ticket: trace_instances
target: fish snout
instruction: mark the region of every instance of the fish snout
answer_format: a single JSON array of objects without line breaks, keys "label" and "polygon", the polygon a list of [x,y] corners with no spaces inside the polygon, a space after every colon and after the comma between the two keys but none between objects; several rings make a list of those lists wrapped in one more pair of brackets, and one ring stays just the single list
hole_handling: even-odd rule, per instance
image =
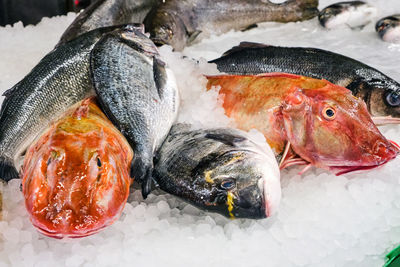
[{"label": "fish snout", "polygon": [[400,154],[400,148],[395,142],[391,141],[387,142],[377,141],[373,148],[373,155],[377,158],[378,162],[378,164],[381,164],[391,160]]},{"label": "fish snout", "polygon": [[233,213],[234,217],[239,218],[244,218],[261,219],[267,217],[266,206],[266,200],[262,190],[256,185],[252,185],[241,189],[238,192],[238,196],[234,202],[234,208]]}]

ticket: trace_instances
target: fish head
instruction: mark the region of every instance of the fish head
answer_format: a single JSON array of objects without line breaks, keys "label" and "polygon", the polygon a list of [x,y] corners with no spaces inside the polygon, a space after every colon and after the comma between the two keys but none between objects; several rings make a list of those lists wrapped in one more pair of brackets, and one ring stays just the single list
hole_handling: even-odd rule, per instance
[{"label": "fish head", "polygon": [[128,197],[131,180],[129,176],[129,166],[133,153],[122,136],[110,126],[112,124],[104,120],[103,126],[99,116],[86,115],[85,107],[80,106],[73,115],[68,116],[52,126],[37,141],[27,152],[22,170],[23,182],[23,192],[25,199],[25,204],[32,223],[39,231],[48,236],[57,238],[70,237],[81,237],[93,234],[115,221],[120,215]]},{"label": "fish head", "polygon": [[[209,154],[198,166],[200,167],[192,177],[196,177],[194,189],[194,194],[200,194],[196,197],[206,203],[206,208],[220,213],[232,218],[251,218],[256,219],[268,217],[272,216],[279,205],[281,194],[279,170],[274,156],[270,148],[267,155],[265,150],[258,147],[247,139],[236,139],[235,147],[215,153]],[[224,138],[227,136],[219,136],[217,139]]]},{"label": "fish head", "polygon": [[400,27],[400,17],[399,15],[397,15],[386,17],[378,21],[375,26],[376,31],[383,40],[389,42],[394,42],[399,41],[399,37],[400,31],[399,29],[395,29]]},{"label": "fish head", "polygon": [[167,12],[163,12],[157,15],[151,22],[150,26],[146,28],[150,33],[150,38],[157,46],[168,45],[172,46],[175,50],[182,51],[186,45],[187,37],[187,31],[181,19],[177,16],[173,14]]},{"label": "fish head", "polygon": [[329,169],[338,175],[353,171],[373,168],[381,165],[396,157],[399,153],[399,148],[394,144],[386,139],[379,131],[373,122],[365,104],[361,99],[354,97],[348,89],[331,84],[327,82],[326,86],[316,89],[307,89],[295,88],[286,98],[283,104],[282,109],[284,124],[288,140],[291,144],[293,149],[300,157],[318,167]]}]

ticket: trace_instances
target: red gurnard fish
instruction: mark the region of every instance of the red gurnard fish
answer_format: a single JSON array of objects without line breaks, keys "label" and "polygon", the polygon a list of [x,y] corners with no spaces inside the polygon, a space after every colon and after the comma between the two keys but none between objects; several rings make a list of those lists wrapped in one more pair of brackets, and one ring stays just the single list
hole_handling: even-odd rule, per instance
[{"label": "red gurnard fish", "polygon": [[129,173],[130,164],[133,157],[133,152],[126,140],[105,116],[96,104],[94,98],[88,98],[72,108],[59,120],[50,126],[28,150],[26,154],[22,170],[23,183],[22,183],[25,202],[32,224],[45,235],[57,238],[70,237],[81,237],[93,234],[114,222],[120,216],[128,197],[131,180]]},{"label": "red gurnard fish", "polygon": [[258,75],[230,75],[208,76],[208,89],[214,86],[220,86],[219,92],[227,116],[234,118],[238,127],[244,130],[256,129],[263,133],[267,141],[280,161],[281,169],[289,166],[301,164],[307,165],[304,171],[312,165],[318,167],[331,170],[338,175],[353,171],[373,168],[383,164],[396,157],[400,151],[398,146],[384,137],[373,122],[365,104],[362,100],[353,96],[350,90],[333,84],[325,80],[320,80],[297,75],[278,73],[270,73]]}]

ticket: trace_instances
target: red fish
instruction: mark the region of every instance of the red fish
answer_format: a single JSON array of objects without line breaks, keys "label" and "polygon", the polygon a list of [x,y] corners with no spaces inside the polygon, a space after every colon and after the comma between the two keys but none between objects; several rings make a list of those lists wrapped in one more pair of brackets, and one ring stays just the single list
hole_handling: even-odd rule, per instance
[{"label": "red fish", "polygon": [[27,150],[22,170],[23,183],[22,183],[25,202],[32,224],[45,235],[57,238],[70,237],[81,237],[93,234],[114,222],[120,216],[128,197],[131,180],[129,173],[130,164],[133,157],[133,152],[126,140],[101,111],[93,98],[89,98],[70,109],[62,118],[49,127],[33,145]]},{"label": "red fish", "polygon": [[262,132],[277,156],[281,158],[280,163],[281,168],[298,164],[307,164],[306,169],[312,165],[331,170],[338,175],[353,171],[373,168],[381,165],[396,157],[400,151],[397,145],[385,138],[379,131],[373,122],[364,102],[352,95],[350,90],[333,84],[325,80],[320,80],[297,75],[278,73],[256,75],[230,75],[208,76],[208,89],[214,86],[220,86],[219,94],[223,100],[223,106],[227,115],[235,120],[239,128],[246,130],[254,128]]}]

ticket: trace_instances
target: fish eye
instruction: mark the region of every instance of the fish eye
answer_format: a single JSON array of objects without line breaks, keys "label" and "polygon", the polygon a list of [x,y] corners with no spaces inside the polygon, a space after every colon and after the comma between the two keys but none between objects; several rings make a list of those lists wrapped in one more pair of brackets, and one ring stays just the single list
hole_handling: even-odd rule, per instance
[{"label": "fish eye", "polygon": [[398,107],[400,104],[400,97],[398,93],[394,91],[392,91],[386,95],[386,101],[390,106],[394,107]]},{"label": "fish eye", "polygon": [[227,178],[223,180],[220,185],[222,189],[228,190],[232,189],[236,186],[236,182],[234,178]]},{"label": "fish eye", "polygon": [[334,108],[329,106],[330,107],[325,107],[322,112],[323,117],[328,120],[332,120],[335,119],[336,115],[336,112]]},{"label": "fish eye", "polygon": [[97,157],[97,166],[100,168],[102,165],[102,163],[99,157]]}]

